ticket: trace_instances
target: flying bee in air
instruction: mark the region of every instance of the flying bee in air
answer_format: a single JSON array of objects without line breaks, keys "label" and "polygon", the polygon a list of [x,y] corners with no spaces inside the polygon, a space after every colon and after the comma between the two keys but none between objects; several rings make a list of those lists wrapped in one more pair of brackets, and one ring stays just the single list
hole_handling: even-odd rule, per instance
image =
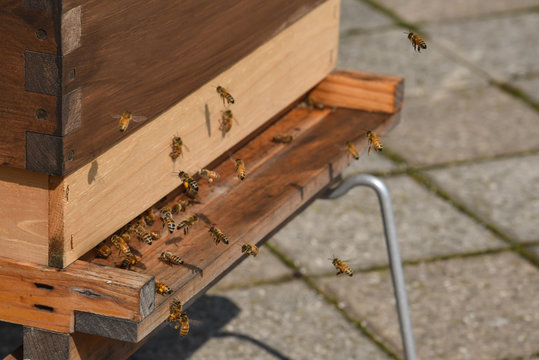
[{"label": "flying bee in air", "polygon": [[287,144],[292,142],[293,138],[293,136],[289,134],[281,134],[274,136],[272,139],[272,141],[278,143],[282,143]]},{"label": "flying bee in air", "polygon": [[243,245],[242,246],[242,253],[244,253],[248,255],[257,256],[259,250],[257,246],[250,244],[245,244]]},{"label": "flying bee in air", "polygon": [[97,246],[96,245],[97,256],[101,258],[107,258],[111,255],[112,251],[111,251],[110,247],[103,242]]},{"label": "flying bee in air", "polygon": [[208,182],[211,183],[215,180],[219,180],[220,179],[220,175],[216,172],[211,170],[206,169],[202,169],[199,171],[199,175],[207,179]]},{"label": "flying bee in air", "polygon": [[187,314],[183,310],[183,306],[179,300],[174,300],[170,306],[170,313],[168,319],[169,322],[174,323],[174,329],[180,329],[180,335],[183,336],[187,335],[189,331],[189,320]]},{"label": "flying bee in air", "polygon": [[177,225],[177,229],[179,230],[183,228],[184,234],[185,235],[187,235],[189,231],[189,228],[193,226],[197,223],[199,219],[198,215],[194,215],[182,221]]},{"label": "flying bee in air", "polygon": [[185,172],[181,170],[178,174],[186,190],[186,194],[190,197],[192,198],[196,197],[197,194],[199,189],[198,183]]},{"label": "flying bee in air", "polygon": [[361,157],[360,156],[354,144],[349,141],[347,141],[345,145],[346,148],[353,158],[357,160]]},{"label": "flying bee in air", "polygon": [[351,268],[342,260],[336,257],[332,258],[332,263],[338,271],[336,275],[344,274],[342,273],[349,275],[347,276],[352,276],[353,272]]},{"label": "flying bee in air", "polygon": [[427,46],[423,39],[418,35],[413,33],[414,32],[403,32],[408,35],[408,38],[412,45],[414,49],[415,50],[419,53],[421,49],[427,49]]},{"label": "flying bee in air", "polygon": [[383,150],[383,146],[381,141],[374,131],[368,131],[366,132],[366,136],[368,140],[368,154],[370,154],[371,147],[376,151],[381,151]]},{"label": "flying bee in air", "polygon": [[237,175],[240,180],[244,180],[246,176],[245,164],[244,161],[240,159],[236,159],[235,162],[235,166]]},{"label": "flying bee in air", "polygon": [[179,136],[174,136],[172,140],[172,142],[171,146],[172,150],[170,154],[169,154],[172,159],[175,160],[182,154],[182,149],[184,144],[182,140]]},{"label": "flying bee in air", "polygon": [[170,294],[172,293],[172,289],[162,282],[157,280],[155,280],[155,292],[159,294],[164,296],[165,295]]},{"label": "flying bee in air", "polygon": [[231,110],[227,109],[227,110],[222,111],[221,119],[219,121],[219,129],[223,134],[223,136],[231,130],[232,124],[233,119],[234,121],[234,116]]},{"label": "flying bee in air", "polygon": [[224,88],[221,86],[217,86],[216,90],[223,102],[223,105],[225,105],[225,100],[227,104],[227,105],[234,104],[234,99],[230,93]]},{"label": "flying bee in air", "polygon": [[[178,320],[180,324],[179,328],[180,330],[180,336],[185,336],[188,334],[189,330],[189,319],[186,313],[184,312],[183,311],[180,315]],[[176,329],[179,327],[177,325],[173,327]]]},{"label": "flying bee in air", "polygon": [[125,132],[127,130],[128,126],[131,121],[138,122],[142,122],[148,119],[144,116],[135,116],[130,112],[129,111],[125,111],[122,115],[112,115],[112,117],[118,119],[119,117],[119,129],[121,132]]},{"label": "flying bee in air", "polygon": [[221,241],[226,244],[229,244],[228,238],[226,236],[221,230],[214,226],[212,226],[209,228],[209,232],[216,244],[219,244]]},{"label": "flying bee in air", "polygon": [[159,258],[161,261],[169,265],[181,265],[185,262],[179,256],[175,255],[168,251],[164,251],[166,252],[162,252]]}]

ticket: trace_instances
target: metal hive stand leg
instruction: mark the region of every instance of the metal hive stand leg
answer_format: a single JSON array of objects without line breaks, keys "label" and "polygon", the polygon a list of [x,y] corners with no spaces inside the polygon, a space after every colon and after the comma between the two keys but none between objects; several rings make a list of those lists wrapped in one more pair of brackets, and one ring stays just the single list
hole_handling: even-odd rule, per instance
[{"label": "metal hive stand leg", "polygon": [[389,192],[386,186],[379,178],[366,174],[360,174],[351,177],[343,181],[340,185],[333,189],[328,190],[321,198],[328,199],[334,199],[344,195],[351,189],[357,186],[366,186],[374,189],[377,194],[381,208],[382,217],[387,249],[396,301],[400,328],[405,357],[408,360],[416,360],[415,346],[414,342],[406,292],[400,253],[397,240],[396,230]]}]

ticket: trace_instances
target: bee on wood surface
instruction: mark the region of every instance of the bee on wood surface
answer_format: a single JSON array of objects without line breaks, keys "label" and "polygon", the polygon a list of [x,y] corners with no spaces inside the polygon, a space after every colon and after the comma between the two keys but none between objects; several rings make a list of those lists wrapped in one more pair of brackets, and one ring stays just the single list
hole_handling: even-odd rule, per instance
[{"label": "bee on wood surface", "polygon": [[119,115],[111,115],[115,118],[119,118],[119,129],[121,132],[125,132],[127,130],[128,126],[131,121],[137,122],[141,122],[146,120],[147,118],[143,116],[134,116],[131,112],[127,111],[125,111],[121,116]]},{"label": "bee on wood surface", "polygon": [[[180,315],[178,320],[180,324],[179,328],[180,330],[180,336],[185,336],[188,334],[189,330],[189,319],[186,313],[184,312],[183,311]],[[176,329],[179,327],[177,325],[173,327]]]},{"label": "bee on wood surface", "polygon": [[225,105],[225,100],[227,104],[227,105],[232,104],[234,104],[234,99],[230,93],[224,88],[221,86],[217,86],[216,90],[223,102],[223,105]]},{"label": "bee on wood surface", "polygon": [[97,255],[95,256],[102,258],[108,258],[111,254],[112,252],[109,246],[104,243],[102,243],[96,246]]},{"label": "bee on wood surface", "polygon": [[368,140],[368,154],[370,154],[371,147],[376,151],[381,151],[383,150],[383,146],[381,141],[374,131],[367,131],[366,136]]},{"label": "bee on wood surface", "polygon": [[193,226],[197,223],[199,219],[198,215],[194,215],[182,221],[177,225],[177,229],[179,230],[179,229],[183,228],[184,234],[185,235],[187,235],[189,231],[189,228]]},{"label": "bee on wood surface", "polygon": [[169,322],[174,323],[174,329],[180,329],[180,335],[185,337],[189,331],[189,320],[187,314],[183,310],[183,306],[179,300],[174,300],[170,306],[170,313],[168,319]]},{"label": "bee on wood surface", "polygon": [[358,160],[360,157],[360,156],[355,146],[349,141],[347,141],[345,145],[347,150],[352,155],[354,159]]},{"label": "bee on wood surface", "polygon": [[212,226],[209,228],[209,232],[216,244],[217,244],[222,241],[223,243],[228,244],[229,244],[228,238],[226,236],[221,230],[214,226]]},{"label": "bee on wood surface", "polygon": [[156,217],[155,219],[155,215],[152,209],[148,209],[142,216],[142,217],[146,224],[150,226],[154,224]]},{"label": "bee on wood surface", "polygon": [[272,139],[272,141],[278,143],[282,143],[287,144],[292,142],[293,140],[293,136],[289,134],[281,134],[274,136]]},{"label": "bee on wood surface", "polygon": [[116,267],[123,269],[131,270],[129,269],[138,262],[135,256],[133,255],[131,256],[126,256],[126,258],[116,264]]},{"label": "bee on wood surface", "polygon": [[258,251],[259,251],[257,246],[250,244],[246,244],[242,245],[242,253],[244,253],[248,255],[251,255],[256,257],[258,255]]},{"label": "bee on wood surface", "polygon": [[334,259],[333,257],[332,263],[338,271],[336,274],[337,275],[343,274],[344,273],[348,275],[348,276],[352,276],[353,275],[353,271],[352,270],[344,261],[340,259],[335,257]]},{"label": "bee on wood surface", "polygon": [[161,261],[169,265],[181,265],[185,262],[179,256],[175,255],[168,251],[164,251],[166,252],[162,252],[159,258]]},{"label": "bee on wood surface", "polygon": [[179,136],[174,136],[172,140],[172,142],[171,146],[172,150],[170,154],[169,154],[172,159],[175,160],[182,154],[183,141],[182,140]]},{"label": "bee on wood surface", "polygon": [[159,294],[164,296],[165,295],[170,294],[172,293],[172,289],[162,282],[157,280],[155,280],[155,292]]},{"label": "bee on wood surface", "polygon": [[199,189],[198,183],[193,179],[185,172],[181,170],[178,174],[186,190],[186,194],[190,197],[192,198],[196,197],[197,194]]},{"label": "bee on wood surface", "polygon": [[215,180],[219,180],[220,179],[220,175],[217,172],[206,169],[202,169],[199,171],[199,175],[207,179],[208,182],[211,183]]},{"label": "bee on wood surface", "polygon": [[229,111],[228,109],[224,111],[222,111],[222,115],[220,120],[219,121],[219,130],[224,133],[222,134],[228,133],[231,129],[234,116],[230,109]]},{"label": "bee on wood surface", "polygon": [[423,40],[419,35],[415,34],[412,32],[407,32],[409,33],[403,32],[408,35],[408,38],[412,45],[414,49],[418,52],[422,49],[426,49],[427,47],[426,43]]},{"label": "bee on wood surface", "polygon": [[149,245],[152,245],[153,238],[151,233],[147,231],[146,230],[143,225],[139,222],[133,227],[133,231],[137,236],[139,239],[143,241]]},{"label": "bee on wood surface", "polygon": [[133,257],[133,255],[129,246],[124,238],[126,237],[122,234],[122,237],[121,237],[117,235],[112,235],[111,237],[111,241],[119,250],[122,253],[127,257]]},{"label": "bee on wood surface", "polygon": [[168,231],[172,234],[175,230],[176,229],[176,225],[173,219],[172,214],[172,210],[170,207],[166,206],[160,210],[160,215],[161,219],[163,222],[163,227],[167,227]]},{"label": "bee on wood surface", "polygon": [[239,179],[243,181],[245,179],[246,175],[245,165],[244,161],[240,159],[236,159],[235,162],[235,166],[237,175]]},{"label": "bee on wood surface", "polygon": [[190,204],[190,201],[188,200],[180,200],[174,204],[171,210],[172,214],[176,214],[180,212],[184,212],[189,204]]}]

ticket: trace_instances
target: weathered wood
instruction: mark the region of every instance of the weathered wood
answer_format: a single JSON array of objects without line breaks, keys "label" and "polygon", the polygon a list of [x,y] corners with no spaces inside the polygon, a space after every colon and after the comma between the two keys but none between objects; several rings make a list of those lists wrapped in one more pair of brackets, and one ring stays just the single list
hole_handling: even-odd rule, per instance
[{"label": "weathered wood", "polygon": [[142,274],[103,267],[81,261],[73,263],[69,268],[61,270],[44,266],[33,265],[0,258],[0,319],[6,321],[49,330],[66,333],[74,332],[74,311],[83,309],[88,312],[105,314],[116,317],[139,321],[154,310],[154,281],[150,275]]},{"label": "weathered wood", "polygon": [[14,350],[9,354],[2,359],[4,360],[23,360],[23,349],[22,345],[16,349]]},{"label": "weathered wood", "polygon": [[309,96],[315,103],[333,107],[341,107],[360,110],[384,112],[392,114],[399,110],[402,104],[404,89],[404,79],[397,77],[380,75],[369,73],[344,71],[340,71],[331,74],[327,77],[317,86],[312,91]]}]

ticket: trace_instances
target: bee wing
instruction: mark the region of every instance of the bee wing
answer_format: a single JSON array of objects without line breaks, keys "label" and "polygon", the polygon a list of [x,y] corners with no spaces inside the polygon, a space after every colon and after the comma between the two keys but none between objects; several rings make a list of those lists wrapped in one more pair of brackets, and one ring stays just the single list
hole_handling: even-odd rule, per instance
[{"label": "bee wing", "polygon": [[122,118],[122,115],[111,113],[109,114],[111,118],[118,119]]},{"label": "bee wing", "polygon": [[142,122],[147,120],[147,117],[143,116],[133,116],[132,119],[132,121],[137,122]]}]

